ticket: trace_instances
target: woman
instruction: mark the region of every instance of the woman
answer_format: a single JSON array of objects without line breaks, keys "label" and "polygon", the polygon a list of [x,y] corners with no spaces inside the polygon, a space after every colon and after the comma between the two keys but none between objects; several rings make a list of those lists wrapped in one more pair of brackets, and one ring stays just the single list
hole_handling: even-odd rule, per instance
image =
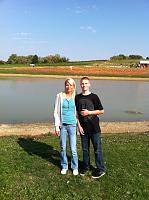
[{"label": "woman", "polygon": [[55,122],[55,134],[60,137],[61,157],[61,165],[62,167],[61,174],[66,174],[68,169],[68,162],[66,150],[66,137],[68,132],[69,143],[71,151],[71,167],[73,171],[73,175],[78,175],[78,159],[76,145],[76,111],[74,97],[75,99],[75,94],[76,86],[75,81],[71,78],[69,78],[65,80],[65,91],[58,94],[57,94],[55,102],[54,116]]}]

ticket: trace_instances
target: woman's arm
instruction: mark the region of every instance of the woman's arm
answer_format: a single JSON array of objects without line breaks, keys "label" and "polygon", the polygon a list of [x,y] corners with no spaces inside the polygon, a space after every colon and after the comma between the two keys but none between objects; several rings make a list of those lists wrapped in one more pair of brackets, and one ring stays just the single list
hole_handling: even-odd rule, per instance
[{"label": "woman's arm", "polygon": [[60,94],[57,94],[55,102],[54,111],[54,119],[55,129],[55,133],[58,137],[60,134]]}]

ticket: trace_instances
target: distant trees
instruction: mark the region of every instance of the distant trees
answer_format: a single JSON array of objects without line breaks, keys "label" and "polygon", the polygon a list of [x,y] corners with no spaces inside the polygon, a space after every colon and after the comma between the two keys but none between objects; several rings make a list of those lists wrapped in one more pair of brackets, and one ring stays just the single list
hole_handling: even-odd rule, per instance
[{"label": "distant trees", "polygon": [[37,64],[39,62],[37,54],[36,56],[35,54],[32,58],[31,64]]},{"label": "distant trees", "polygon": [[16,64],[18,62],[17,59],[17,54],[11,54],[11,55],[8,59],[7,63],[10,64]]},{"label": "distant trees", "polygon": [[111,57],[110,56],[110,60],[123,60],[127,58],[125,55],[121,54],[119,54],[119,55]]},{"label": "distant trees", "polygon": [[11,54],[7,61],[8,64],[39,64],[37,63],[42,64],[50,64],[55,63],[68,62],[69,60],[69,59],[65,57],[61,57],[59,54],[51,55],[44,57],[38,57],[37,55],[21,56],[17,56],[17,54]]},{"label": "distant trees", "polygon": [[[58,63],[69,62],[69,59],[65,57],[61,57],[59,54],[44,56],[46,57],[38,57],[38,55],[34,54],[36,55],[20,56],[16,55],[18,54],[11,54],[8,59],[7,61],[0,60],[0,64],[7,64],[5,63],[12,64],[51,64]],[[121,54],[114,56],[110,57],[110,60],[114,61],[130,60],[139,60],[144,58],[140,55],[131,55],[127,56],[123,54]],[[147,61],[149,58],[149,57],[146,57]]]},{"label": "distant trees", "polygon": [[40,59],[40,63],[55,63],[68,62],[69,60],[69,59],[65,57],[62,57],[58,54],[54,54],[56,55],[51,55],[41,58]]},{"label": "distant trees", "polygon": [[131,59],[142,59],[144,58],[140,55],[132,55],[126,56],[122,54],[119,54],[119,55],[111,57],[110,56],[110,60],[118,60]]},{"label": "distant trees", "polygon": [[27,64],[31,63],[32,59],[33,56],[17,56],[17,54],[11,54],[7,61],[8,64]]},{"label": "distant trees", "polygon": [[129,55],[129,57],[127,58],[132,59],[142,59],[144,58],[140,55]]},{"label": "distant trees", "polygon": [[6,64],[5,63],[5,61],[1,60],[0,60],[0,65]]}]

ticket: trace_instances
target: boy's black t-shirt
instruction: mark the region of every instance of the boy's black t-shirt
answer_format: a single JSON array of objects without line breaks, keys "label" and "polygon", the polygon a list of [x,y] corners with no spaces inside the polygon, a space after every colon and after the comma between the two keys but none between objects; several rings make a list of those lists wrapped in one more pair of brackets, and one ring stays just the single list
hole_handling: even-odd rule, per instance
[{"label": "boy's black t-shirt", "polygon": [[76,95],[75,99],[76,109],[78,113],[79,121],[81,125],[84,130],[85,134],[87,133],[88,134],[101,132],[99,124],[99,117],[95,115],[83,116],[79,113],[84,109],[86,109],[90,111],[97,110],[103,110],[103,107],[99,98],[96,94],[92,93],[88,95],[84,95],[81,93],[77,95]]}]

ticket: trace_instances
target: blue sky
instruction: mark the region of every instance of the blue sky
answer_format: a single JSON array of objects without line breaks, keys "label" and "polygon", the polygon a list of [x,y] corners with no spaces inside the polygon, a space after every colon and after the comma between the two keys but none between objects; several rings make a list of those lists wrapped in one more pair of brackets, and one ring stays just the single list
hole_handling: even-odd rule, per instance
[{"label": "blue sky", "polygon": [[7,60],[12,53],[16,53],[18,55],[32,55],[36,54],[39,56],[46,56],[50,54],[59,54],[68,58],[71,60],[83,60],[108,59],[112,56],[120,54],[128,55],[133,54],[142,55],[144,58],[149,57],[149,0],[71,0],[0,0],[0,60]]}]

